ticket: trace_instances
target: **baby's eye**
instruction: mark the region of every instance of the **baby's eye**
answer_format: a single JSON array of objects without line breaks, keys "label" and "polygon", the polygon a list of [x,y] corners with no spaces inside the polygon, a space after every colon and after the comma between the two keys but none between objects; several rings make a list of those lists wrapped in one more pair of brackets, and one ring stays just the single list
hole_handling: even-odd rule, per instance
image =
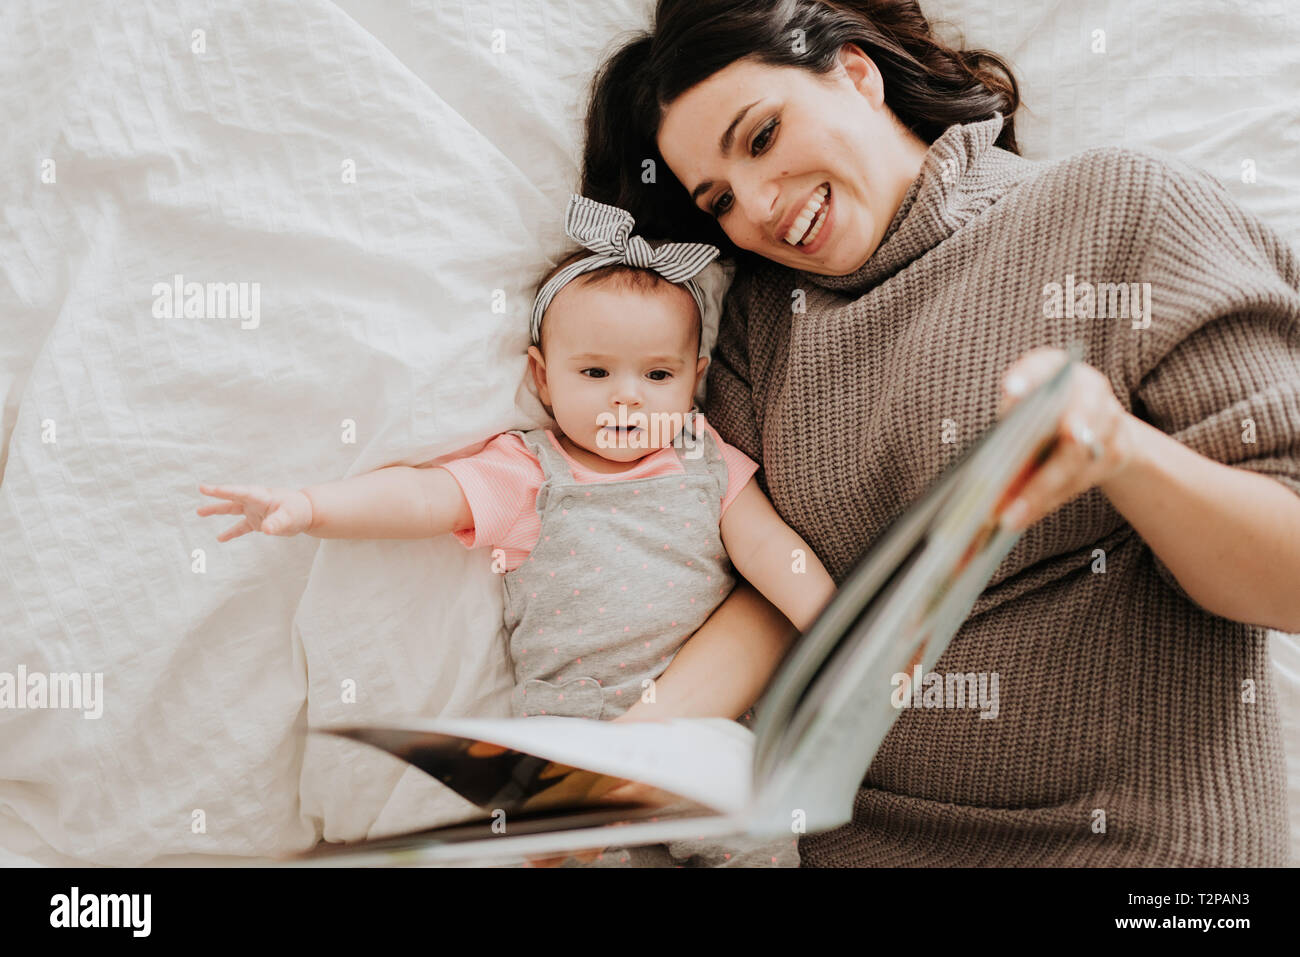
[{"label": "baby's eye", "polygon": [[[666,377],[670,378],[672,374],[666,370],[655,370],[647,375],[654,376],[661,374]],[[664,381],[664,379],[656,379],[653,381]]]},{"label": "baby's eye", "polygon": [[594,378],[602,378],[606,374],[605,370],[595,367],[584,369],[579,372],[584,375],[588,372],[597,372],[601,375],[591,377]]}]

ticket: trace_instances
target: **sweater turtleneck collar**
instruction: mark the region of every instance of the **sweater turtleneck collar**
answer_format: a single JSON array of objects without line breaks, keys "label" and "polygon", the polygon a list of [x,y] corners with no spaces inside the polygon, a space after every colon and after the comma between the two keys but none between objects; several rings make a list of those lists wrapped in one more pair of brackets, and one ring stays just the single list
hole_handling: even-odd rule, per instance
[{"label": "sweater turtleneck collar", "polygon": [[820,287],[848,294],[861,294],[889,278],[985,210],[1037,164],[993,145],[1005,122],[999,112],[990,119],[950,126],[928,149],[917,177],[913,180],[878,247],[861,267],[850,274],[831,276],[799,271],[799,276]]}]

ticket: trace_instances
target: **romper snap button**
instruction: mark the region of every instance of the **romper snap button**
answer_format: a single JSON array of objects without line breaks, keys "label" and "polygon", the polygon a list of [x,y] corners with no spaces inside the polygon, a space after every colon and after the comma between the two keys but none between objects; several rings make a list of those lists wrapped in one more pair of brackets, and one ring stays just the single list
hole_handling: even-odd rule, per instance
[{"label": "romper snap button", "polygon": [[706,500],[706,497],[703,492],[698,494],[698,501],[703,504]]},{"label": "romper snap button", "polygon": [[562,507],[567,509],[572,507],[574,503],[574,500],[572,496],[568,496],[566,495],[563,499],[561,503]]}]

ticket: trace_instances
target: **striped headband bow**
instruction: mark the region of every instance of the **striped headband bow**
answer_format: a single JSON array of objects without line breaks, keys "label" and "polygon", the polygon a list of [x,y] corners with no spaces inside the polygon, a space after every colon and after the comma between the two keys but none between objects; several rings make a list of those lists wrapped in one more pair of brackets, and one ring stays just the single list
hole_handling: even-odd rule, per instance
[{"label": "striped headband bow", "polygon": [[567,266],[545,283],[534,302],[531,319],[532,342],[540,346],[540,332],[543,315],[560,289],[579,275],[608,265],[621,264],[652,270],[671,282],[682,285],[690,292],[702,318],[706,313],[705,294],[693,279],[721,253],[716,246],[700,243],[665,243],[654,249],[642,236],[630,235],[635,219],[623,209],[574,194],[568,204],[565,221],[565,233],[595,254]]}]

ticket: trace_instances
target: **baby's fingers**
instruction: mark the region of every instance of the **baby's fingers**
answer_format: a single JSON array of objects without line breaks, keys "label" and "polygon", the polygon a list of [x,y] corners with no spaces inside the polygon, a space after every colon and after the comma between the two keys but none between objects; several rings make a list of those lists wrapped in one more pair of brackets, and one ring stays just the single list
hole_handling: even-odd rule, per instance
[{"label": "baby's fingers", "polygon": [[269,507],[271,503],[270,491],[266,487],[238,485],[212,485],[200,484],[200,491],[210,496],[238,502],[251,502],[263,508]]},{"label": "baby's fingers", "polygon": [[298,529],[294,527],[294,522],[287,508],[281,504],[261,522],[260,529],[263,533],[273,535],[286,533],[291,534],[296,534]]},{"label": "baby's fingers", "polygon": [[261,530],[267,534],[279,534],[279,536],[293,536],[308,529],[312,519],[307,516],[294,514],[295,509],[284,502],[280,502],[261,523]]},{"label": "baby's fingers", "polygon": [[220,504],[212,504],[201,506],[196,509],[197,514],[201,516],[207,516],[219,514],[242,514],[243,510],[242,504],[235,502],[229,502]]},{"label": "baby's fingers", "polygon": [[198,489],[204,494],[225,499],[236,500],[247,497],[249,489],[243,486],[200,484]]},{"label": "baby's fingers", "polygon": [[217,536],[217,540],[220,542],[228,541],[246,534],[253,529],[246,517],[244,520],[226,530]]}]

